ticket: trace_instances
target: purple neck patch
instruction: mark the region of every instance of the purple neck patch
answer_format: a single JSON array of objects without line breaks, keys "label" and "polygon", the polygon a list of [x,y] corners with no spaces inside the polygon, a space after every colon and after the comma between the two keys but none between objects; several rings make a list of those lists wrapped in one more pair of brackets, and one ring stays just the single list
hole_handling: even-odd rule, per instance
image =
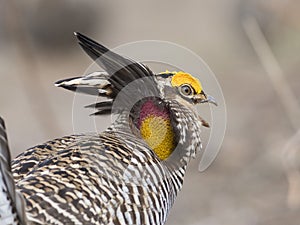
[{"label": "purple neck patch", "polygon": [[141,124],[144,120],[145,119],[150,116],[159,117],[163,118],[167,120],[169,119],[169,113],[166,108],[159,107],[152,101],[154,100],[147,100],[142,106],[140,111],[140,115],[138,121],[138,128],[140,128]]}]

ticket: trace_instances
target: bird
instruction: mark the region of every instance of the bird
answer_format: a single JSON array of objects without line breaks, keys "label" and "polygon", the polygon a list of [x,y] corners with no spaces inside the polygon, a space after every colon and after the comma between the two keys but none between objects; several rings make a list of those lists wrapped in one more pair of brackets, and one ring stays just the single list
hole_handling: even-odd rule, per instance
[{"label": "bird", "polygon": [[[169,213],[178,193],[182,188],[185,172],[188,164],[202,148],[200,133],[202,127],[209,127],[208,123],[197,113],[196,106],[205,103],[217,104],[215,99],[205,93],[199,80],[187,72],[179,71],[167,71],[155,74],[147,65],[116,53],[79,32],[75,32],[79,45],[104,71],[96,71],[86,75],[59,80],[54,85],[71,91],[97,96],[98,101],[85,107],[95,109],[94,116],[113,114],[117,115],[111,126],[101,133],[77,134],[61,137],[27,149],[10,162],[10,154],[6,138],[0,139],[4,143],[0,145],[1,173],[0,182],[2,189],[0,198],[5,200],[0,204],[0,225],[7,218],[11,218],[11,224],[107,224],[111,225],[140,224],[165,224]],[[2,120],[2,134],[7,137],[3,120]]]}]

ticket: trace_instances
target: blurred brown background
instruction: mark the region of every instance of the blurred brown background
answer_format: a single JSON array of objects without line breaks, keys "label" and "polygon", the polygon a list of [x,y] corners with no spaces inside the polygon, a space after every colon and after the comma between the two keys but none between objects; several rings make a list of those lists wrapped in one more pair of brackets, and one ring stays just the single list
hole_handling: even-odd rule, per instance
[{"label": "blurred brown background", "polygon": [[296,0],[283,1],[279,0],[223,0],[195,0],[187,1],[171,0],[161,1],[155,0],[143,2],[137,0],[129,1],[94,1],[90,0],[82,1],[60,0],[45,1],[31,0],[0,1],[0,115],[6,120],[11,148],[14,156],[27,148],[50,139],[72,133],[72,107],[74,95],[54,87],[53,83],[59,79],[83,74],[92,61],[81,51],[73,36],[73,31],[79,31],[88,35],[110,47],[138,40],[151,39],[171,41],[187,47],[202,57],[215,73],[223,89],[227,106],[228,116],[227,130],[221,151],[213,165],[203,173],[198,172],[199,157],[188,168],[184,187],[171,212],[167,224],[236,225],[246,225],[261,224],[265,225],[300,224],[300,147],[299,134],[294,136],[299,128],[300,82],[299,78],[300,60],[300,2]]}]

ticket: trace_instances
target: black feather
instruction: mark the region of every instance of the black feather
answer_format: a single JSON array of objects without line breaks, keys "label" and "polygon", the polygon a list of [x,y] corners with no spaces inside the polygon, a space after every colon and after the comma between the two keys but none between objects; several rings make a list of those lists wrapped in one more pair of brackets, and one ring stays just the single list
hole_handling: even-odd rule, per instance
[{"label": "black feather", "polygon": [[83,35],[79,33],[74,33],[78,39],[80,45],[86,53],[102,67],[111,75],[108,80],[109,80],[116,90],[114,91],[118,92],[124,87],[131,82],[137,79],[145,77],[153,77],[153,72],[144,65],[128,58],[119,55],[111,51],[107,48],[102,45]]},{"label": "black feather", "polygon": [[92,104],[85,106],[85,108],[93,108],[102,109],[106,108],[104,109],[108,108],[106,109],[110,108],[111,110],[113,103],[112,101],[103,101],[105,102],[100,102]]},{"label": "black feather", "polygon": [[105,110],[101,110],[91,114],[89,115],[91,116],[104,115],[111,114],[111,109],[107,109]]},{"label": "black feather", "polygon": [[78,92],[90,95],[102,96],[99,92],[98,88],[89,86],[85,87],[80,87],[65,85],[63,85],[59,86],[68,90],[70,90],[74,92]]}]

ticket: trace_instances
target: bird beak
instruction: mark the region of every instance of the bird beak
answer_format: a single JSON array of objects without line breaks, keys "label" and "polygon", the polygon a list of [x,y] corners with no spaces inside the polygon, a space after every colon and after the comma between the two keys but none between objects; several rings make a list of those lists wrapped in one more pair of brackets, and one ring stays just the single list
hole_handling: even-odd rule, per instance
[{"label": "bird beak", "polygon": [[202,92],[199,94],[195,95],[194,100],[194,101],[196,104],[199,103],[211,103],[215,105],[216,106],[218,105],[214,97],[213,97],[209,95],[207,95],[203,92]]}]

